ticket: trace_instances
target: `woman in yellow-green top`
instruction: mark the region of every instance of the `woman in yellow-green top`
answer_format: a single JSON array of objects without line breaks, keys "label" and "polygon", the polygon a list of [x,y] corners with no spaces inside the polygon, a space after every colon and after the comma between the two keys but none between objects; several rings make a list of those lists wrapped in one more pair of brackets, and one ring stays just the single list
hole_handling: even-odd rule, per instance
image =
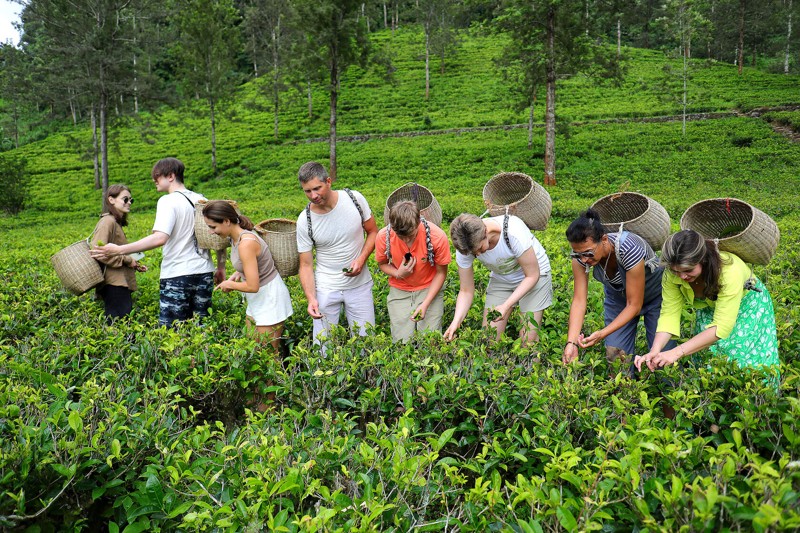
[{"label": "woman in yellow-green top", "polygon": [[[681,358],[707,348],[715,355],[725,355],[741,367],[758,367],[779,369],[779,363],[775,316],[771,297],[762,282],[753,276],[750,268],[736,255],[719,251],[713,241],[706,240],[694,230],[683,230],[669,237],[662,248],[662,262],[667,265],[662,282],[662,304],[654,343],[649,354],[636,357],[635,363],[638,369],[644,362],[652,370],[674,363]],[[681,312],[684,306],[694,307],[696,311],[695,334],[692,338],[670,350],[661,351],[671,338],[679,336]]]}]

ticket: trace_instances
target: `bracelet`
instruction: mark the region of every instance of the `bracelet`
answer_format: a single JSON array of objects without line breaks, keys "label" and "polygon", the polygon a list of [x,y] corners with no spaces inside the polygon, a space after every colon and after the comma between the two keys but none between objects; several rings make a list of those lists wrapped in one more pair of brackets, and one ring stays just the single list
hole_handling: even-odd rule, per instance
[{"label": "bracelet", "polygon": [[566,345],[570,345],[571,344],[575,346],[576,348],[580,349],[580,345],[575,342],[571,341],[567,341]]},{"label": "bracelet", "polygon": [[682,346],[683,345],[679,345],[678,348],[680,349],[681,355],[682,358],[686,356],[686,355]]}]

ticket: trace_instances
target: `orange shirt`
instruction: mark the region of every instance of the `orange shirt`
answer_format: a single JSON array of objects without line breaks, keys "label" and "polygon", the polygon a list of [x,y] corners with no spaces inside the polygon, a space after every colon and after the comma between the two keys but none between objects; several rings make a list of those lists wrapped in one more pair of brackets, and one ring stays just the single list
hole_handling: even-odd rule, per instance
[{"label": "orange shirt", "polygon": [[[396,232],[391,231],[390,238],[392,265],[398,268],[403,262],[405,253],[410,252],[417,261],[415,268],[411,275],[403,279],[389,277],[389,285],[401,290],[412,292],[424,289],[430,286],[436,271],[436,265],[448,265],[451,260],[451,253],[447,237],[443,230],[429,221],[430,234],[434,252],[434,265],[428,263],[427,255],[426,234],[423,224],[419,224],[415,240],[410,250],[406,243],[397,236]],[[387,263],[386,246],[386,227],[379,231],[376,239],[375,258],[378,263]]]}]

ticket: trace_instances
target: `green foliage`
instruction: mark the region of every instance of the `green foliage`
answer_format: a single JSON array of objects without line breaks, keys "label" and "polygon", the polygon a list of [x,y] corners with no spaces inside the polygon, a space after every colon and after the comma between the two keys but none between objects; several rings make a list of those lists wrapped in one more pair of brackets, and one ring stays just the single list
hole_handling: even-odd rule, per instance
[{"label": "green foliage", "polygon": [[10,214],[15,215],[24,209],[25,205],[29,198],[29,183],[26,174],[26,169],[27,161],[23,158],[18,157],[14,154],[0,154],[0,209]]},{"label": "green foliage", "polygon": [[[757,117],[731,116],[688,123],[685,138],[675,122],[574,123],[560,143],[560,187],[550,189],[554,212],[548,229],[537,233],[551,260],[555,302],[544,314],[537,361],[514,337],[520,320],[513,316],[508,336],[496,343],[480,326],[480,308],[489,273],[476,267],[477,300],[452,344],[433,333],[394,345],[383,318],[367,338],[351,338],[337,327],[325,358],[311,342],[303,293],[296,278],[288,279],[295,313],[285,324],[291,353],[280,362],[246,336],[244,308],[238,295],[215,293],[212,316],[202,325],[188,322],[175,332],[157,327],[160,250],[147,253],[131,317],[107,326],[99,302],[62,293],[47,257],[68,243],[85,236],[95,224],[100,192],[91,189],[91,169],[59,135],[15,151],[29,160],[30,207],[14,218],[1,218],[0,291],[0,528],[76,531],[257,531],[452,530],[475,531],[643,531],[794,531],[800,527],[800,331],[797,190],[800,150]],[[627,368],[607,364],[602,348],[587,350],[574,366],[561,365],[572,281],[564,231],[574,216],[600,196],[619,190],[637,190],[664,204],[676,227],[682,211],[697,200],[723,195],[743,198],[770,214],[780,225],[782,243],[770,265],[755,269],[775,298],[782,367],[778,393],[759,375],[714,358],[628,379]],[[263,144],[272,133],[273,116],[240,108],[236,121],[222,125],[220,143],[231,157],[217,180],[207,171],[205,141],[192,135],[201,120],[179,111],[149,117],[154,145],[143,141],[138,126],[120,129],[114,181],[128,182],[138,199],[125,232],[131,241],[149,234],[157,198],[148,169],[165,153],[178,153],[187,164],[187,185],[211,198],[233,198],[250,218],[296,217],[306,202],[295,178],[303,161],[326,158],[325,143]],[[339,183],[363,192],[379,218],[387,195],[407,181],[419,181],[435,193],[447,222],[463,211],[482,213],[481,189],[489,177],[500,170],[519,170],[539,178],[541,154],[530,154],[523,129],[358,140],[341,144]],[[343,81],[343,126],[351,133],[418,129],[429,116],[433,128],[514,122],[490,62],[504,37],[469,37],[427,104],[420,103],[420,71],[409,51],[419,44],[419,32],[397,30],[397,86],[382,86],[376,73],[352,69]],[[598,86],[581,76],[565,81],[561,104],[577,120],[650,116],[673,111],[649,90],[664,62],[662,54],[631,50],[630,78],[619,87]],[[727,64],[697,70],[693,85],[707,92],[703,104],[714,110],[785,103],[796,97],[796,79],[748,72],[739,80]],[[291,102],[287,93],[286,135],[299,140],[325,130],[322,120],[306,122],[304,102]],[[386,317],[387,280],[371,261],[377,317]],[[602,290],[591,284],[586,327],[602,325]],[[446,322],[452,315],[458,287],[456,267],[451,263],[444,292]],[[275,393],[273,409],[261,415],[248,407],[254,396]],[[665,403],[677,410],[674,420],[662,415]]]}]

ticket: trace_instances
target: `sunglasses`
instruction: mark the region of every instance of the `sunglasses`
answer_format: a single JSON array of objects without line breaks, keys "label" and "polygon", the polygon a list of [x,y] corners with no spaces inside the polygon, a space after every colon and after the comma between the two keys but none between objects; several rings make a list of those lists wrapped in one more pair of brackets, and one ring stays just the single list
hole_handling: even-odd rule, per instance
[{"label": "sunglasses", "polygon": [[570,258],[575,259],[581,262],[581,259],[586,258],[590,259],[595,257],[595,251],[600,244],[599,241],[593,249],[581,252],[570,252],[569,255]]},{"label": "sunglasses", "polygon": [[122,197],[121,200],[122,200],[124,204],[131,204],[131,206],[134,202],[133,198],[129,197]]}]

